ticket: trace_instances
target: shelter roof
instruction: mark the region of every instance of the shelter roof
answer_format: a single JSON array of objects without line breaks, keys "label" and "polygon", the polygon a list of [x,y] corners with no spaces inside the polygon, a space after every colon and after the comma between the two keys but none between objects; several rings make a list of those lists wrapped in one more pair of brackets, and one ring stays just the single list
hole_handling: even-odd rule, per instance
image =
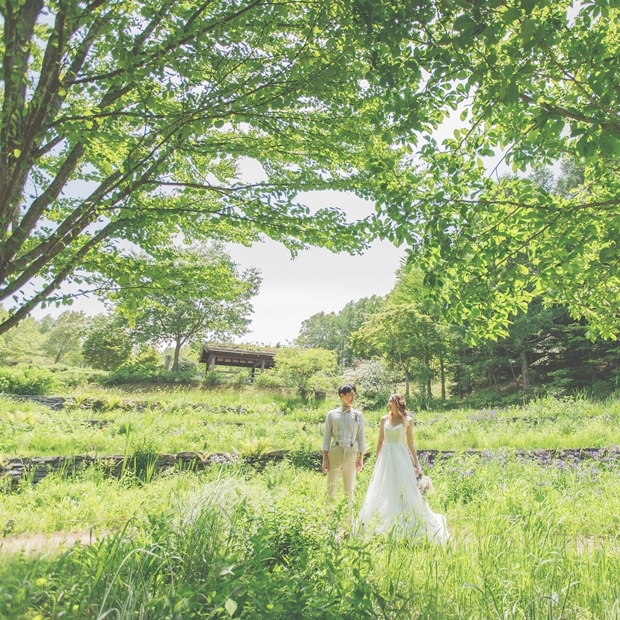
[{"label": "shelter roof", "polygon": [[217,365],[221,365],[254,368],[270,368],[275,366],[275,351],[258,351],[243,349],[216,347],[203,345],[201,356],[199,361],[210,366]]}]

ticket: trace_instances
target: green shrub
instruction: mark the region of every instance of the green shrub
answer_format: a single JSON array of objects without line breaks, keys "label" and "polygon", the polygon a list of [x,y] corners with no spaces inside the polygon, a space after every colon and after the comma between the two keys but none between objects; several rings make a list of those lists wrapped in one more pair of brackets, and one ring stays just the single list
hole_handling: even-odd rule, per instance
[{"label": "green shrub", "polygon": [[25,395],[44,395],[49,394],[58,387],[53,375],[48,369],[29,364],[30,365],[19,365],[9,368],[0,368],[0,391],[8,394]]},{"label": "green shrub", "polygon": [[167,372],[162,366],[159,354],[153,349],[148,348],[142,351],[137,355],[132,357],[113,371],[104,379],[104,383],[111,384],[117,384],[143,382],[157,382],[160,375]]},{"label": "green shrub", "polygon": [[184,358],[179,361],[178,370],[180,372],[195,374],[199,373],[199,367],[197,363],[193,360],[188,359]]},{"label": "green shrub", "polygon": [[272,370],[266,370],[255,375],[254,383],[257,387],[262,388],[277,388],[284,387],[284,383],[282,379]]},{"label": "green shrub", "polygon": [[316,392],[329,392],[336,388],[337,380],[337,360],[334,352],[321,349],[305,349],[292,347],[277,350],[275,362],[277,372],[285,386],[295,388],[302,398],[306,398]]},{"label": "green shrub", "polygon": [[101,382],[105,385],[117,385],[139,383],[178,383],[183,384],[198,383],[202,380],[202,376],[196,374],[195,363],[185,359],[189,364],[180,365],[179,371],[172,372],[165,369],[162,364],[159,353],[154,349],[146,349],[129,360],[107,375],[101,378]]},{"label": "green shrub", "polygon": [[216,370],[210,370],[205,374],[204,378],[204,382],[206,386],[211,387],[215,387],[222,384],[223,380],[221,374]]},{"label": "green shrub", "polygon": [[379,360],[357,360],[352,367],[346,370],[344,374],[344,380],[356,385],[358,396],[358,405],[364,408],[375,409],[387,406],[387,402],[390,395],[395,392],[399,377],[395,373],[388,371]]},{"label": "green shrub", "polygon": [[48,368],[54,378],[59,389],[66,388],[74,388],[80,386],[97,383],[107,376],[107,372],[102,370],[98,370],[90,368],[83,368],[72,366],[68,366],[60,364],[56,364]]}]

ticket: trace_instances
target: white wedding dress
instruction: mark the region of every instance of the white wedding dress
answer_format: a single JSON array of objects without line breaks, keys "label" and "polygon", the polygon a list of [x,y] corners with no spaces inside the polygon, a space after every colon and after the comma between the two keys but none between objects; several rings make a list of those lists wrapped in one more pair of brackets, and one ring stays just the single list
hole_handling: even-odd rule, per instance
[{"label": "white wedding dress", "polygon": [[449,539],[445,516],[432,512],[417,486],[415,469],[406,442],[406,427],[402,423],[395,426],[386,421],[384,425],[384,439],[357,522],[357,529],[363,532],[374,534],[389,534],[409,538],[426,538],[434,542],[442,543]]}]

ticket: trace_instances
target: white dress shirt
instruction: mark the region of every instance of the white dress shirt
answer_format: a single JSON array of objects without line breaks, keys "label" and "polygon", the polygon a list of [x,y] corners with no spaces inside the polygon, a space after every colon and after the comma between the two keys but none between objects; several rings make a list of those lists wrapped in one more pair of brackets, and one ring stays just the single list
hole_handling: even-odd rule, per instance
[{"label": "white dress shirt", "polygon": [[352,448],[356,447],[362,453],[366,451],[364,418],[361,411],[354,409],[344,410],[341,406],[328,412],[325,422],[322,447],[322,451],[329,451],[330,446],[335,446]]}]

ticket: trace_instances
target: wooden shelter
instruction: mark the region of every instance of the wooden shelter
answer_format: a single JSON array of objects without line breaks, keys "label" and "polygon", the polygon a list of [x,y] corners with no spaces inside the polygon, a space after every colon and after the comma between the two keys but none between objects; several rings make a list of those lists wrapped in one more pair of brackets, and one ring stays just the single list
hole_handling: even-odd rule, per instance
[{"label": "wooden shelter", "polygon": [[275,351],[257,351],[242,349],[216,347],[204,345],[199,362],[206,363],[206,372],[213,370],[216,365],[250,368],[252,381],[254,377],[256,369],[264,370],[275,366]]}]

